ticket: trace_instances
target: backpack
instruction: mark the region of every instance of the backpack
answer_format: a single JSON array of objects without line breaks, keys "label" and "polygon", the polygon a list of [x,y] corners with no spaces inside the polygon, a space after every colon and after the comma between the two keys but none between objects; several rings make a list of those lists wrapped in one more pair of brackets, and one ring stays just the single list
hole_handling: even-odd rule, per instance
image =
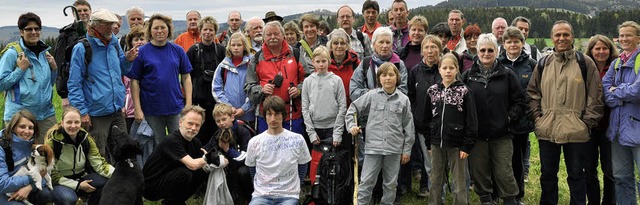
[{"label": "backpack", "polygon": [[314,204],[321,205],[348,204],[352,201],[353,187],[353,172],[351,168],[351,158],[348,150],[334,147],[331,145],[322,145],[324,146],[323,150],[329,149],[321,156],[320,163],[318,166],[316,180],[318,184],[314,184],[316,191],[314,198]]},{"label": "backpack", "polygon": [[[372,69],[370,69],[370,62],[372,59],[372,57],[370,56],[368,57],[363,58],[362,63],[362,73],[365,84],[366,83],[368,82],[367,78],[367,71],[370,70],[373,76],[376,76],[376,74],[374,70]],[[394,64],[399,71],[400,67],[400,63],[398,62],[399,63],[394,63]],[[374,83],[374,87],[377,87],[377,81],[374,77],[373,81]]]},{"label": "backpack", "polygon": [[[91,46],[85,36],[81,36],[72,43],[66,46],[64,50],[63,57],[64,61],[60,64],[58,71],[58,76],[56,80],[56,89],[61,98],[68,98],[68,93],[67,82],[69,78],[71,61],[74,46],[79,43],[81,43],[85,50],[85,54],[84,59],[85,67],[88,71],[88,67],[92,59],[92,51]],[[89,73],[85,71],[84,79],[89,79]],[[57,50],[56,53],[60,53]]]},{"label": "backpack", "polygon": [[[368,52],[368,48],[364,43],[364,36],[362,32],[358,30],[356,32],[357,38],[360,42],[363,48],[363,54],[369,53]],[[363,57],[365,57],[364,55]]]},{"label": "backpack", "polygon": [[[244,128],[250,133],[251,137],[256,136],[257,134],[256,130],[249,125],[246,121],[239,119],[236,120],[239,127],[243,127]],[[237,130],[237,126],[235,131],[234,129],[233,131],[234,133],[238,133]]]},{"label": "backpack", "polygon": [[536,46],[534,45],[530,45],[531,50],[530,52],[530,54],[531,52],[530,57],[535,60],[539,59],[537,57],[538,50]]},{"label": "backpack", "polygon": [[[56,80],[56,88],[57,92],[61,98],[68,98],[68,91],[67,82],[69,78],[70,73],[71,57],[72,59],[73,49],[78,43],[82,44],[85,50],[84,58],[85,70],[83,77],[86,80],[93,82],[93,81],[90,77],[88,70],[90,64],[92,60],[92,48],[90,43],[86,36],[80,36],[74,43],[70,44],[66,47],[64,51],[64,61],[59,67],[58,72],[58,76]],[[119,57],[121,50],[120,45],[112,44],[116,51]]]},{"label": "backpack", "polygon": [[[634,66],[634,71],[636,75],[638,75],[640,67],[640,55],[636,55]],[[616,58],[614,61],[614,67],[616,73],[619,70],[621,61],[620,58]]]},{"label": "backpack", "polygon": [[[13,152],[12,152],[10,144],[10,140],[3,136],[0,140],[0,145],[2,148],[5,154],[5,161],[7,165],[7,168],[9,172],[13,171],[15,167],[13,156]],[[7,157],[7,156],[11,156],[12,157]],[[4,128],[7,129],[9,128]]]},{"label": "backpack", "polygon": [[[227,30],[223,31],[217,39],[219,43],[222,43],[225,39],[227,34]],[[222,45],[225,46],[227,45]]]},{"label": "backpack", "polygon": [[[15,50],[18,54],[22,52],[23,52],[22,48],[19,42],[17,41],[13,41],[15,42],[11,42],[5,46],[5,48],[1,51],[0,52],[0,57],[2,57],[5,53],[7,51],[10,49],[11,49]],[[19,84],[17,83],[10,88],[16,90],[17,88],[19,91]],[[3,119],[0,123],[0,127],[4,128],[4,121]],[[7,90],[4,93],[5,98],[7,95],[11,93],[11,92]],[[19,96],[16,96],[18,100],[15,101],[18,102],[19,102]],[[31,72],[32,72],[33,75],[33,69]]]}]

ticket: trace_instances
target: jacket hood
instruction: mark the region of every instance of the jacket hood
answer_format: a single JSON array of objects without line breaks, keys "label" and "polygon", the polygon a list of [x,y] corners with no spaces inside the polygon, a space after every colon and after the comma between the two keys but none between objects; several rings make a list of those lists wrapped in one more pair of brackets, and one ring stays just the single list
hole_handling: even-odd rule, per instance
[{"label": "jacket hood", "polygon": [[220,67],[228,70],[234,73],[238,73],[237,68],[242,66],[248,64],[251,58],[250,54],[246,56],[243,56],[242,62],[237,66],[234,65],[232,61],[233,61],[232,58],[226,57],[225,58],[220,64]]},{"label": "jacket hood", "polygon": [[[338,65],[338,61],[337,63],[334,58],[333,52],[331,52],[331,64],[328,66],[334,66],[339,70],[340,70],[346,66],[343,65],[348,65],[353,63],[354,62],[358,61],[358,57],[356,53],[352,50],[348,50],[346,53],[345,59]],[[354,68],[355,70],[355,67]]]},{"label": "jacket hood", "polygon": [[[66,132],[63,128],[59,128],[60,129],[53,131],[52,135],[51,136],[54,142],[55,141],[65,144],[76,144]],[[78,133],[77,132],[77,137],[79,137],[78,144],[86,139],[88,135],[86,131],[82,128],[81,127]]]}]

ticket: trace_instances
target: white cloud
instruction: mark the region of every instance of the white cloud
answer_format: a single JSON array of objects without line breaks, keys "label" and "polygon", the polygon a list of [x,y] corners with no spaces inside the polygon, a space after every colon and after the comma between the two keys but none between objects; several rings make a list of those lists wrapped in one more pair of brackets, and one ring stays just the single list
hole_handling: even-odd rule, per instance
[{"label": "white cloud", "polygon": [[[166,14],[177,20],[184,20],[186,12],[190,10],[199,10],[203,16],[212,16],[221,22],[226,22],[227,15],[231,10],[236,10],[242,13],[243,19],[247,19],[253,16],[263,17],[267,11],[272,10],[281,16],[285,16],[318,9],[325,9],[334,11],[342,5],[347,4],[353,8],[358,14],[361,9],[362,0],[354,1],[326,0],[316,1],[294,0],[281,1],[269,0],[197,0],[108,0],[93,1],[89,0],[94,10],[98,8],[106,8],[120,15],[124,15],[126,10],[133,6],[139,6],[145,10],[145,14],[149,16],[154,13],[161,13]],[[28,12],[33,12],[40,16],[44,26],[61,27],[73,21],[72,17],[65,17],[62,13],[62,8],[72,3],[72,0],[0,0],[0,12],[3,16],[0,19],[0,26],[16,25],[17,19],[20,14]],[[405,0],[410,8],[428,5],[434,5],[445,0]],[[378,0],[382,10],[383,9],[389,8],[393,0]]]}]

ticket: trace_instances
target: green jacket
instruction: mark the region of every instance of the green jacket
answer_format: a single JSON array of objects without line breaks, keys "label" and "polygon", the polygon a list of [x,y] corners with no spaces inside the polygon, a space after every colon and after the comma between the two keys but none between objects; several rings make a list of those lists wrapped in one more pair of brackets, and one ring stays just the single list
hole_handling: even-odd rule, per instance
[{"label": "green jacket", "polygon": [[[85,161],[89,160],[91,166],[99,175],[110,178],[114,170],[114,167],[107,163],[104,157],[101,156],[93,138],[89,136],[83,128],[77,133],[77,143],[73,142],[69,136],[61,128],[48,135],[47,138],[46,143],[53,148],[55,143],[56,145],[61,147],[61,152],[56,160],[55,166],[51,173],[54,185],[59,184],[68,187],[77,191],[80,183],[79,178],[89,173],[85,169]],[[84,140],[88,140],[89,146],[88,157],[85,156],[83,149],[86,149],[82,145]]]}]

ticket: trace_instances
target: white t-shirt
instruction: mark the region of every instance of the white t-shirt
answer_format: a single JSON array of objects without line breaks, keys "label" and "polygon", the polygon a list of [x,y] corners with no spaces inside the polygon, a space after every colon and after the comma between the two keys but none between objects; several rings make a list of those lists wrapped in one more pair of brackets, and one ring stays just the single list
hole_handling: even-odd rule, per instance
[{"label": "white t-shirt", "polygon": [[311,158],[310,154],[304,139],[301,135],[285,129],[283,132],[277,135],[268,134],[266,131],[254,137],[249,141],[245,163],[248,167],[256,167],[256,172],[254,182],[254,188],[253,197],[262,196],[288,197],[299,198],[300,186],[300,181],[298,175],[298,165],[310,162]]}]

